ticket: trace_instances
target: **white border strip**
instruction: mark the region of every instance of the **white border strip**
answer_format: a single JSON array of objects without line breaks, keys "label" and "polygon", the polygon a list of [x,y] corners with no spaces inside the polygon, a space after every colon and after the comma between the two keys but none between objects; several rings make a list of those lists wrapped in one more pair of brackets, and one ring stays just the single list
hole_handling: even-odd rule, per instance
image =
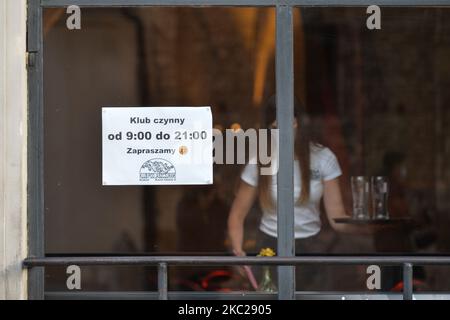
[{"label": "white border strip", "polygon": [[22,267],[22,262],[27,254],[27,221],[26,217],[27,201],[27,178],[26,169],[27,155],[26,151],[27,105],[26,41],[26,0],[1,0],[0,5],[0,299],[25,299],[27,290],[26,272]]}]

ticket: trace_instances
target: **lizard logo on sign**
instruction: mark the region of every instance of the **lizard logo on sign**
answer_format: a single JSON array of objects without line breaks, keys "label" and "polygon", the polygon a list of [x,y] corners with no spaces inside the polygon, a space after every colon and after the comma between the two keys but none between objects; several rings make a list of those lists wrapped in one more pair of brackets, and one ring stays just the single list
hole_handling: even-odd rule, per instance
[{"label": "lizard logo on sign", "polygon": [[156,158],[155,159],[151,159],[147,161],[141,166],[139,176],[140,181],[176,181],[176,171],[174,165],[170,162],[164,159]]}]

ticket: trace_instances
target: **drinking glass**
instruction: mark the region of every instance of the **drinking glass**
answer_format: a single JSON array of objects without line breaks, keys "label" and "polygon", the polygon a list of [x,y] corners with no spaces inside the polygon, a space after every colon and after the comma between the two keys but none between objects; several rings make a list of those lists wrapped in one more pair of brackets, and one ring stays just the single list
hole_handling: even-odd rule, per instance
[{"label": "drinking glass", "polygon": [[352,176],[351,179],[351,183],[353,202],[353,219],[368,219],[370,218],[368,210],[368,199],[369,185],[367,180],[365,176]]}]

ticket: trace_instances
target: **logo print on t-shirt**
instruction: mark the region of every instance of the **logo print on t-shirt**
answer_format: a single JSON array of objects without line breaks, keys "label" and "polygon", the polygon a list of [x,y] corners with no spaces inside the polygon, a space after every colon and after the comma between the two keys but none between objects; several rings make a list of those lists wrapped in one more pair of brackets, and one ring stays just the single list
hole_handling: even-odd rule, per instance
[{"label": "logo print on t-shirt", "polygon": [[321,175],[319,170],[315,169],[311,169],[311,178],[309,179],[314,180],[321,180]]}]

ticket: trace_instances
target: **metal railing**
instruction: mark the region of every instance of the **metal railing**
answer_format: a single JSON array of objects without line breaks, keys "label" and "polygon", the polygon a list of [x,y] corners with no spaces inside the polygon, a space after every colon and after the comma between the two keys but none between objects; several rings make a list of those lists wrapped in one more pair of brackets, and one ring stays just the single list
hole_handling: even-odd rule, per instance
[{"label": "metal railing", "polygon": [[158,280],[158,298],[161,300],[168,300],[168,267],[177,265],[180,266],[211,266],[266,265],[285,266],[308,265],[378,265],[403,266],[403,300],[412,300],[413,294],[413,265],[445,265],[450,266],[450,256],[308,256],[286,257],[235,257],[221,256],[223,257],[211,256],[138,256],[94,257],[90,256],[88,257],[45,257],[43,258],[31,257],[24,260],[24,266],[28,268],[75,265],[84,266],[157,266]]}]

